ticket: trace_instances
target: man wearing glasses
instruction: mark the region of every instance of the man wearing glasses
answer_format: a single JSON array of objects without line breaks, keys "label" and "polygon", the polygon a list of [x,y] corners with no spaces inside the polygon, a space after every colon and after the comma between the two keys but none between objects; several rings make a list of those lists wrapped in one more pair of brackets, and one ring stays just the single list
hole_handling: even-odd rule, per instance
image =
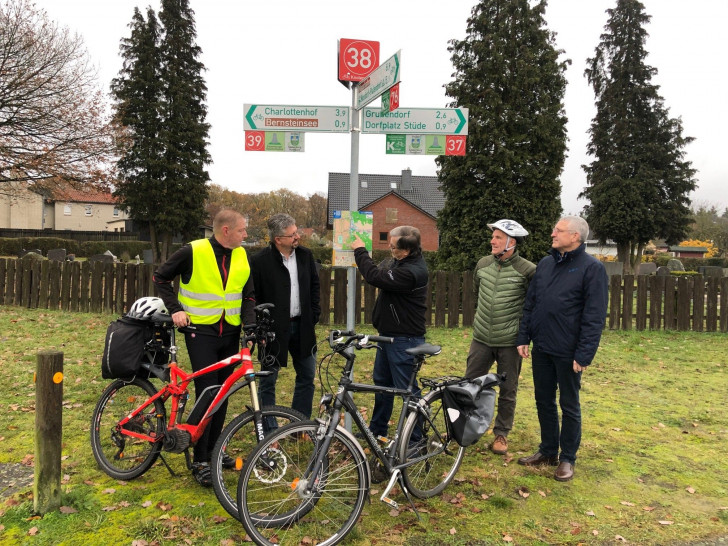
[{"label": "man wearing glasses", "polygon": [[268,221],[270,245],[253,256],[250,261],[252,275],[256,290],[256,303],[274,303],[273,312],[275,339],[266,349],[267,355],[276,360],[269,365],[264,365],[263,369],[272,369],[274,373],[260,379],[260,393],[262,405],[276,405],[275,389],[279,367],[287,365],[287,359],[290,352],[296,377],[291,407],[309,418],[312,410],[316,364],[314,353],[316,342],[314,327],[320,317],[320,286],[312,251],[300,245],[300,236],[294,217],[280,213],[272,216]]},{"label": "man wearing glasses", "polygon": [[[554,475],[557,481],[567,481],[573,478],[576,455],[581,439],[581,416],[579,395],[582,372],[590,365],[597,351],[606,316],[608,296],[608,281],[604,265],[586,252],[585,242],[589,232],[588,224],[583,218],[567,215],[558,221],[551,234],[552,248],[549,255],[540,261],[528,289],[516,344],[519,354],[524,358],[529,357],[529,342],[533,342],[532,372],[537,410],[541,431],[541,443],[536,454],[518,459],[518,463],[526,466],[559,465]],[[562,413],[561,428],[556,403],[557,389]]]}]

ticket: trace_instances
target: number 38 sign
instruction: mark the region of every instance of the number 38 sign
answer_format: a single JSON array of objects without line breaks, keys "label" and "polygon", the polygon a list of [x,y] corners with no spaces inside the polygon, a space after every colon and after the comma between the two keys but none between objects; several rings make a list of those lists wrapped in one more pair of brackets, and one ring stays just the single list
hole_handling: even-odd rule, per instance
[{"label": "number 38 sign", "polygon": [[342,81],[347,81],[358,82],[365,78],[379,66],[379,42],[343,38],[339,40],[339,72],[338,79]]}]

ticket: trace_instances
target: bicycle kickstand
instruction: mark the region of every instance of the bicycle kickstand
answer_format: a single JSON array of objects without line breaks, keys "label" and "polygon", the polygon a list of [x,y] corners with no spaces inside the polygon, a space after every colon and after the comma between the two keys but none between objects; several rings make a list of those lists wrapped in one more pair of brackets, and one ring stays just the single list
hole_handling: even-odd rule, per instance
[{"label": "bicycle kickstand", "polygon": [[401,488],[412,508],[418,520],[421,521],[421,518],[408,491],[405,486],[400,470],[394,470],[386,487],[380,498],[380,500],[397,510],[399,509],[399,504],[388,496],[395,483],[399,482]]},{"label": "bicycle kickstand", "polygon": [[178,476],[171,468],[168,464],[163,455],[160,453],[159,457],[169,472],[173,477],[177,477]]}]

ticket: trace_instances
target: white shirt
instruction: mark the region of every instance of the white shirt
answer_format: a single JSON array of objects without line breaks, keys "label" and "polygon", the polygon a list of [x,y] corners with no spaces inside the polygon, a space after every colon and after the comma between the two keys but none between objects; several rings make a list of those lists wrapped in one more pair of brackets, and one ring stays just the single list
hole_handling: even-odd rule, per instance
[{"label": "white shirt", "polygon": [[300,295],[300,290],[298,277],[297,264],[295,256],[295,248],[289,257],[281,254],[284,266],[288,269],[291,283],[290,298],[290,318],[301,316]]}]

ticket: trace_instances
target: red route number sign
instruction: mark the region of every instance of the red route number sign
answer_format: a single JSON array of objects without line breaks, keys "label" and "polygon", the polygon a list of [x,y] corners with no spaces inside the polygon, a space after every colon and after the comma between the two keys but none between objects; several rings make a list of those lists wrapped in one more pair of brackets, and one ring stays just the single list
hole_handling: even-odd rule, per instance
[{"label": "red route number sign", "polygon": [[466,156],[466,136],[456,136],[448,135],[446,138],[446,155],[462,156]]},{"label": "red route number sign", "polygon": [[338,79],[342,81],[347,81],[358,82],[365,78],[379,66],[379,42],[354,39],[345,39],[343,38],[339,40],[339,71]]},{"label": "red route number sign", "polygon": [[265,131],[245,131],[245,151],[265,151]]}]

